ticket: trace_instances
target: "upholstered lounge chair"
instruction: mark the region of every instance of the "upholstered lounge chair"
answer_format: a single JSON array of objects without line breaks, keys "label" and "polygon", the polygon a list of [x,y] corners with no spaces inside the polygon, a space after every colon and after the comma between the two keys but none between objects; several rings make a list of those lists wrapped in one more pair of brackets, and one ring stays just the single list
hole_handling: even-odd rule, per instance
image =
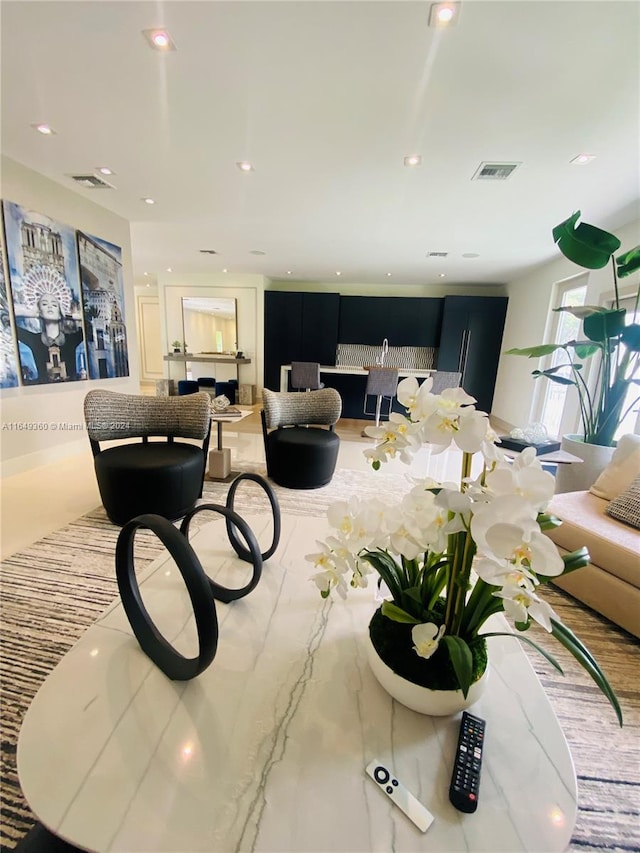
[{"label": "upholstered lounge chair", "polygon": [[268,476],[280,485],[294,489],[313,489],[327,484],[332,478],[336,466],[339,448],[339,438],[333,429],[342,411],[342,403],[339,393],[332,387],[300,394],[295,392],[274,392],[263,388],[263,409],[261,413]]},{"label": "upholstered lounge chair", "polygon": [[[102,390],[92,390],[85,396],[84,411],[101,499],[111,521],[120,526],[142,513],[155,513],[174,520],[184,516],[202,495],[210,431],[210,396],[206,392],[174,397],[156,397],[129,395]],[[123,441],[136,438],[141,440],[101,448],[101,442]],[[174,441],[178,438],[197,440],[201,445],[183,441]]]}]

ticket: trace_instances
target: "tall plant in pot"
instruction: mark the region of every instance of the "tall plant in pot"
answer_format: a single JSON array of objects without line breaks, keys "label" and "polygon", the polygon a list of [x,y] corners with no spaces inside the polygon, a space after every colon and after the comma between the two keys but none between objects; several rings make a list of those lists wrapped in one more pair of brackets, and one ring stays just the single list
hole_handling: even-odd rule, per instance
[{"label": "tall plant in pot", "polygon": [[[578,211],[553,229],[553,237],[563,255],[584,268],[596,270],[611,265],[615,298],[612,309],[601,306],[562,307],[553,310],[567,312],[581,320],[584,337],[557,344],[549,344],[509,349],[507,353],[539,359],[562,350],[567,359],[559,365],[532,371],[532,376],[575,388],[578,394],[581,420],[581,439],[585,444],[615,447],[614,435],[623,418],[637,406],[640,398],[640,324],[626,322],[626,309],[620,306],[618,280],[640,269],[640,245],[615,257],[622,243],[615,235],[584,222],[577,224],[582,212]],[[593,359],[594,367],[589,377],[584,376],[584,366]],[[635,311],[638,307],[639,285],[635,298]],[[629,396],[629,388],[637,388],[638,393]]]}]

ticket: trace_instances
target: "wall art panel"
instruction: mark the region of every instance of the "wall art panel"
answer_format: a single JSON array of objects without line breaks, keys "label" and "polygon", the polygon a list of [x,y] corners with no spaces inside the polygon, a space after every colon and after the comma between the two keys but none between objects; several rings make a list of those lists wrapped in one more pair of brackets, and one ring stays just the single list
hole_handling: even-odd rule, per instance
[{"label": "wall art panel", "polygon": [[2,224],[0,220],[0,388],[9,388],[19,386],[14,337],[11,328],[10,312],[7,291],[7,282],[5,270],[4,251],[4,238]]},{"label": "wall art panel", "polygon": [[3,201],[8,266],[22,383],[28,385],[69,382],[87,379],[87,362],[83,330],[75,230],[46,216],[9,201]]},{"label": "wall art panel", "polygon": [[89,378],[96,379],[129,376],[128,350],[124,306],[124,290],[122,270],[122,248],[98,237],[78,231],[77,237],[88,360]]}]

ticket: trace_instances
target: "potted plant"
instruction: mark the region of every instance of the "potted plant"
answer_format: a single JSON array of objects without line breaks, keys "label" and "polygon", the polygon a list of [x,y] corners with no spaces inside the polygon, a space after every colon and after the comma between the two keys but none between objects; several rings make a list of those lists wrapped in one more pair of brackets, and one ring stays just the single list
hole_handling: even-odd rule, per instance
[{"label": "potted plant", "polygon": [[[375,448],[365,452],[376,469],[395,455],[407,463],[422,444],[429,443],[437,454],[453,441],[464,454],[461,486],[426,481],[415,485],[407,495],[362,501],[357,496],[329,507],[328,518],[333,532],[308,559],[320,570],[312,577],[324,598],[334,589],[345,599],[349,588],[366,587],[372,571],[385,583],[390,596],[373,616],[369,629],[369,658],[374,675],[391,695],[415,710],[435,715],[455,713],[473,702],[484,687],[488,638],[495,636],[517,637],[531,644],[561,672],[560,665],[525,634],[534,621],[539,623],[575,657],[610,701],[622,725],[620,706],[603,672],[582,642],[562,623],[540,594],[541,588],[554,577],[577,570],[590,562],[586,548],[562,556],[543,531],[561,523],[544,511],[554,492],[554,477],[543,470],[532,448],[528,448],[514,461],[507,459],[488,423],[488,416],[473,407],[475,400],[459,388],[446,389],[441,395],[430,394],[431,378],[421,385],[411,376],[398,384],[397,398],[407,409],[407,416],[392,412],[389,422],[366,430],[378,440]],[[502,611],[513,621],[515,633],[487,628],[487,619]],[[486,465],[479,479],[471,480],[471,460],[475,452],[481,452]]]},{"label": "potted plant", "polygon": [[[553,229],[553,237],[563,255],[586,269],[600,269],[611,263],[615,298],[613,308],[589,305],[580,307],[562,307],[553,310],[568,312],[582,321],[584,338],[563,343],[510,349],[506,353],[540,359],[562,349],[567,359],[561,364],[531,373],[535,377],[543,377],[552,382],[574,387],[578,393],[582,434],[576,437],[585,444],[613,447],[615,433],[622,420],[640,402],[640,392],[629,402],[627,398],[629,389],[640,384],[640,325],[636,323],[626,324],[626,309],[620,307],[618,280],[640,269],[640,245],[614,258],[621,245],[620,240],[612,234],[586,223],[576,224],[582,212],[578,211]],[[585,378],[583,369],[586,361],[596,359],[595,375]],[[639,286],[636,295],[636,311],[638,306]]]},{"label": "potted plant", "polygon": [[174,354],[181,354],[181,351],[182,345],[180,340],[174,340],[171,345],[173,349]]}]

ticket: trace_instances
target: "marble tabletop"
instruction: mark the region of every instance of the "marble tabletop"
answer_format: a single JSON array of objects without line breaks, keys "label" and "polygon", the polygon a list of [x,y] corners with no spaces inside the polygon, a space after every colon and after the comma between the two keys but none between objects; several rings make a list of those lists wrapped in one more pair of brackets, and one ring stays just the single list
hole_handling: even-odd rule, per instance
[{"label": "marble tabletop", "polygon": [[[265,565],[261,583],[246,599],[217,607],[220,632],[217,656],[207,670],[190,682],[170,682],[140,650],[118,601],[89,629],[46,680],[25,717],[18,745],[18,774],[31,809],[48,828],[77,845],[95,851],[194,853],[201,851],[312,851],[316,853],[368,851],[564,851],[576,819],[576,778],[567,744],[546,696],[517,639],[490,639],[491,683],[472,710],[487,720],[486,747],[477,813],[466,816],[449,805],[448,792],[460,716],[429,718],[395,703],[377,683],[366,662],[364,632],[376,604],[372,589],[352,591],[348,599],[322,599],[309,578],[313,567],[303,558],[327,532],[325,519],[284,515],[280,549]],[[191,609],[179,572],[170,557],[161,557],[140,574],[143,600],[160,631],[185,655],[194,656],[197,648]],[[226,539],[222,520],[207,522],[191,540],[204,568],[222,584],[240,586],[248,580],[250,567],[236,559]],[[423,835],[364,773],[373,758],[381,759],[436,818]],[[246,516],[261,542],[270,543],[271,519],[266,515]]]}]

